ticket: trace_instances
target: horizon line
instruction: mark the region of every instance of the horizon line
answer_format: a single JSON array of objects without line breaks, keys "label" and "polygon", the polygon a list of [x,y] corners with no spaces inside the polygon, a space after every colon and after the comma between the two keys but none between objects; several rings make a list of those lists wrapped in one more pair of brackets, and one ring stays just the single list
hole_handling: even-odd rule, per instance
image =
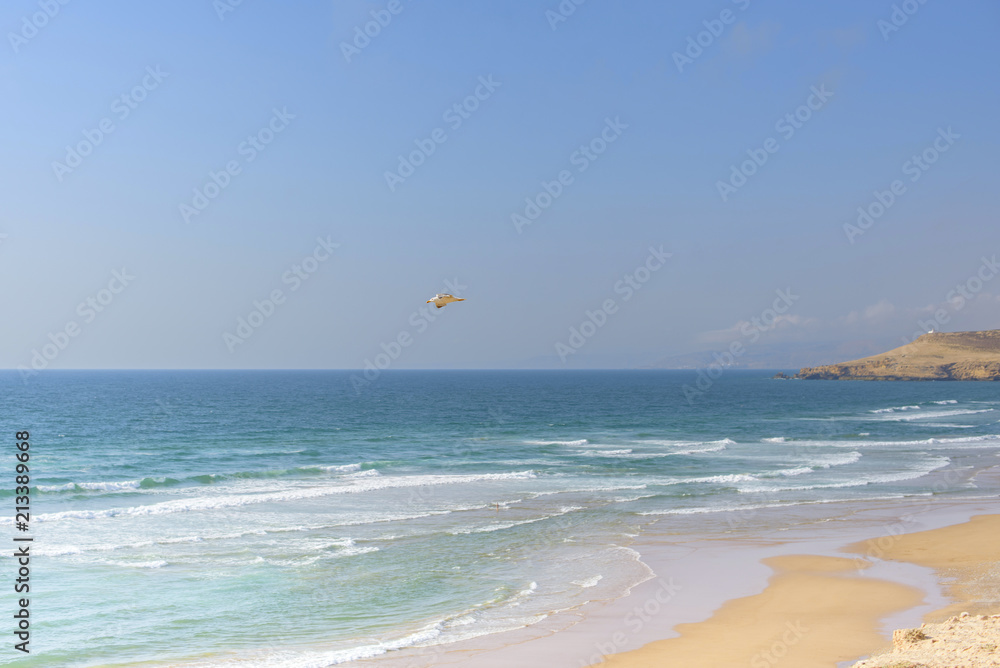
[{"label": "horizon line", "polygon": [[[568,371],[696,371],[707,367],[585,367],[581,368],[497,367],[478,367],[474,368],[421,368],[381,369],[379,373],[392,372],[435,371]],[[325,371],[364,372],[365,368],[312,368],[290,367],[275,368],[261,367],[235,368],[200,367],[176,368],[119,367],[103,367],[99,368],[62,368],[30,369],[34,374],[52,371],[216,371]],[[748,371],[782,371],[800,367],[770,367],[753,368],[725,366],[725,370]],[[10,368],[0,368],[0,372],[22,372],[26,369]]]}]

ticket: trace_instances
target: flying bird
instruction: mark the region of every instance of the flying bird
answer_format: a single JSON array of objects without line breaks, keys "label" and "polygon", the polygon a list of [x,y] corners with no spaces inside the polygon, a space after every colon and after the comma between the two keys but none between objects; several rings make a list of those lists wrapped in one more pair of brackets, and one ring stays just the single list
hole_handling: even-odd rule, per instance
[{"label": "flying bird", "polygon": [[437,308],[441,308],[448,304],[453,302],[464,301],[464,298],[457,298],[450,294],[437,293],[433,298],[426,301],[425,303],[434,303]]}]

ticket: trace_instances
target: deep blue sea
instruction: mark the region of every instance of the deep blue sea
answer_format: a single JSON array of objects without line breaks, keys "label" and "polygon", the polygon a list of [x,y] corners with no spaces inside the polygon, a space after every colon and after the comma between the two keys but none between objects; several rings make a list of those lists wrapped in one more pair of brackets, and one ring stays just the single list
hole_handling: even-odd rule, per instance
[{"label": "deep blue sea", "polygon": [[[23,382],[15,372],[0,375],[8,453],[1,495],[8,507],[0,516],[8,542],[14,534],[14,432],[31,431],[32,653],[27,659],[5,646],[0,666],[243,666],[321,667],[364,657],[390,656],[400,648],[440,645],[527,626],[591,600],[614,599],[651,575],[630,545],[649,526],[741,509],[778,508],[914,497],[997,497],[981,472],[1000,465],[1000,385],[991,383],[772,381],[773,372],[727,371],[703,395],[689,402],[682,389],[696,380],[694,371],[386,371],[372,384],[356,392],[347,371],[52,371]],[[8,593],[17,567],[7,548],[0,562]],[[13,614],[13,595],[7,594],[1,614]]]}]

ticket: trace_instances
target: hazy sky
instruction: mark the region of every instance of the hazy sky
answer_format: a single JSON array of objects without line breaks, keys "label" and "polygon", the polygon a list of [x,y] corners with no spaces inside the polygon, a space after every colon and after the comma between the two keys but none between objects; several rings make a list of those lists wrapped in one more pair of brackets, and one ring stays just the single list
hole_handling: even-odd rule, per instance
[{"label": "hazy sky", "polygon": [[[64,368],[361,368],[367,361],[397,368],[637,365],[675,353],[787,341],[839,341],[910,336],[936,317],[942,331],[1000,327],[998,206],[1000,6],[991,0],[793,2],[789,0],[514,2],[181,0],[169,3],[8,0],[0,9],[3,152],[0,156],[0,276],[3,282],[0,366]],[[437,311],[424,300],[450,290],[468,300]],[[857,226],[859,206],[873,214]]]}]

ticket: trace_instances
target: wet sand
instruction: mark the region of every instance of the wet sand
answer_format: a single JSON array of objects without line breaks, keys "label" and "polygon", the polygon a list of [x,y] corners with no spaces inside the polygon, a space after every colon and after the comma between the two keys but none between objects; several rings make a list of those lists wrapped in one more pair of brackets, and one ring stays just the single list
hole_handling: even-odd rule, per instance
[{"label": "wet sand", "polygon": [[826,668],[868,653],[885,643],[877,628],[878,621],[887,615],[919,604],[924,596],[920,590],[893,582],[862,577],[858,572],[858,562],[850,558],[796,555],[771,558],[763,562],[776,571],[761,594],[730,601],[704,622],[676,626],[680,637],[652,643],[638,650],[611,657],[600,665],[612,668],[648,668],[668,666],[747,666],[764,668],[780,664],[802,668]]},{"label": "wet sand", "polygon": [[920,590],[889,581],[864,577],[864,570],[876,561],[899,561],[934,569],[954,603],[926,615],[927,621],[940,621],[964,611],[974,616],[1000,613],[1000,515],[984,515],[960,524],[908,534],[885,535],[848,546],[845,551],[858,557],[784,556],[763,560],[775,573],[762,593],[729,601],[704,622],[675,626],[681,637],[654,642],[639,649],[607,658],[601,665],[611,668],[637,668],[693,665],[770,667],[780,664],[804,668],[827,667],[891,649],[879,631],[879,622],[889,614],[917,606],[925,596]]},{"label": "wet sand", "polygon": [[975,615],[1000,614],[1000,515],[979,515],[968,522],[933,530],[872,539],[850,546],[849,550],[870,558],[908,562],[934,569],[954,603],[926,616],[925,621],[934,622],[965,612]]},{"label": "wet sand", "polygon": [[704,537],[719,535],[719,528],[697,519],[704,535],[672,518],[668,532],[647,535],[637,546],[656,575],[625,597],[609,603],[595,602],[512,635],[504,634],[414,653],[405,652],[379,665],[419,666],[446,665],[493,668],[511,665],[544,665],[553,668],[578,668],[594,665],[616,668],[726,666],[774,667],[849,666],[862,658],[891,650],[892,629],[941,619],[961,611],[980,613],[1000,612],[997,593],[1000,588],[1000,515],[979,515],[995,508],[995,498],[959,504],[865,504],[818,515],[754,514],[752,523],[724,522],[742,528],[724,539]]},{"label": "wet sand", "polygon": [[959,665],[969,668],[1000,666],[1000,602],[1000,515],[975,516],[968,522],[934,530],[867,540],[848,548],[867,557],[914,563],[934,569],[954,603],[925,615],[925,623],[918,628],[901,629],[894,632],[893,644],[866,661],[856,664],[856,668],[878,668],[895,665],[919,665],[928,668],[942,668]]}]

